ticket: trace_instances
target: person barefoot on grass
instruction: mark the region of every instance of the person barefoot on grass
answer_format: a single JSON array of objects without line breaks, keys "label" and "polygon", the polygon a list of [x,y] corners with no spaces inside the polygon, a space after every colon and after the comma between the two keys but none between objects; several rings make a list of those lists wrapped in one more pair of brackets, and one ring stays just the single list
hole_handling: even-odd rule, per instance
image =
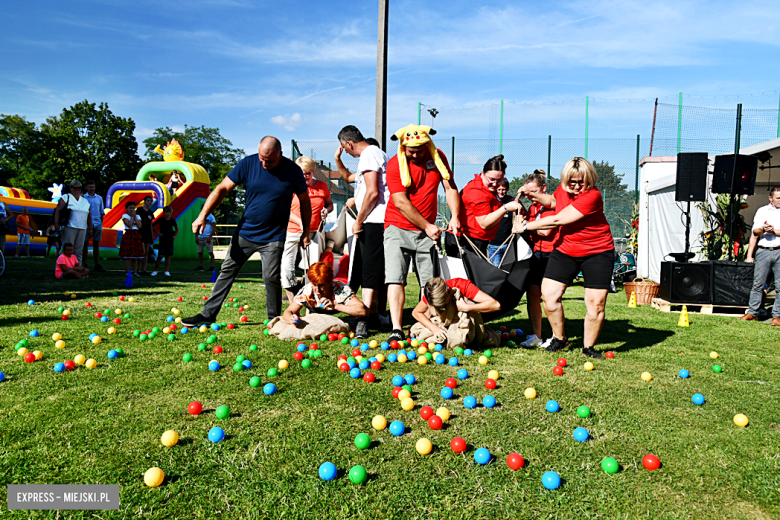
[{"label": "person barefoot on grass", "polygon": [[79,279],[88,278],[89,270],[84,266],[79,266],[77,257],[73,254],[74,250],[73,244],[69,243],[63,244],[63,254],[57,258],[55,268],[55,278],[60,279]]}]

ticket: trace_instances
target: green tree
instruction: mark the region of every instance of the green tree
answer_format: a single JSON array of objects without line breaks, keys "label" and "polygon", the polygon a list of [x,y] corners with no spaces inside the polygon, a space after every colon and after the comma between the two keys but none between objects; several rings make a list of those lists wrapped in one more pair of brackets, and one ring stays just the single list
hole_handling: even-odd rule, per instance
[{"label": "green tree", "polygon": [[27,121],[25,117],[17,115],[1,115],[0,120],[0,185],[10,186],[28,191],[32,197],[47,200],[50,194],[47,190],[49,176],[48,168],[49,163],[45,156],[42,135],[33,122]]},{"label": "green tree", "polygon": [[[144,140],[145,150],[144,156],[147,162],[162,160],[162,156],[154,151],[156,146],[164,147],[171,139],[176,139],[182,147],[185,161],[199,164],[205,168],[210,178],[211,188],[215,188],[229,172],[244,156],[243,150],[233,147],[232,142],[221,135],[218,128],[209,128],[204,126],[196,127],[185,125],[183,132],[178,132],[169,127],[157,128],[151,137]],[[219,222],[230,223],[237,222],[243,211],[243,204],[239,205],[243,198],[243,188],[237,187],[223,201],[219,208],[215,212],[215,217]]]},{"label": "green tree", "polygon": [[59,116],[47,118],[46,123],[41,126],[47,153],[51,160],[54,175],[64,182],[75,179],[82,180],[91,179],[95,181],[98,192],[103,193],[115,182],[134,178],[142,163],[138,155],[138,145],[134,135],[135,125],[133,119],[116,116],[109,109],[105,102],[98,105],[85,100],[69,108],[65,108]]}]

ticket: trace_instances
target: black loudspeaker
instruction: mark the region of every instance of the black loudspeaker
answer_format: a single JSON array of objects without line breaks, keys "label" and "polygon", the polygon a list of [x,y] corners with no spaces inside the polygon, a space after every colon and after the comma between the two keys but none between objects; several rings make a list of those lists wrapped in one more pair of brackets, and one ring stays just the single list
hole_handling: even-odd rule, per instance
[{"label": "black loudspeaker", "polygon": [[749,298],[753,280],[754,264],[745,262],[714,261],[713,265],[712,288],[713,304],[718,305],[748,306]]},{"label": "black loudspeaker", "polygon": [[708,154],[703,152],[701,153],[679,153],[677,156],[676,187],[675,200],[679,202],[693,201],[706,201]]},{"label": "black loudspeaker", "polygon": [[712,288],[711,284],[713,264],[709,262],[692,263],[670,262],[661,262],[659,297],[672,303],[701,304],[710,304],[712,300]]},{"label": "black loudspeaker", "polygon": [[757,157],[746,155],[738,155],[736,171],[734,169],[734,154],[716,156],[713,175],[712,192],[717,193],[737,194],[754,195],[758,163]]}]

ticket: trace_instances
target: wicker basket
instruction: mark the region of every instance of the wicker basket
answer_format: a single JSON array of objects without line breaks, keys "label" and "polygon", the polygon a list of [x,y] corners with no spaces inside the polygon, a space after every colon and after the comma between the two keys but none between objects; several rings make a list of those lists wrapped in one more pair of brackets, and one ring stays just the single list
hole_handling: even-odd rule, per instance
[{"label": "wicker basket", "polygon": [[647,305],[651,304],[653,298],[657,297],[660,289],[660,284],[641,278],[637,278],[632,282],[624,283],[624,285],[627,301],[630,301],[630,297],[632,293],[636,293],[636,303],[640,305]]}]

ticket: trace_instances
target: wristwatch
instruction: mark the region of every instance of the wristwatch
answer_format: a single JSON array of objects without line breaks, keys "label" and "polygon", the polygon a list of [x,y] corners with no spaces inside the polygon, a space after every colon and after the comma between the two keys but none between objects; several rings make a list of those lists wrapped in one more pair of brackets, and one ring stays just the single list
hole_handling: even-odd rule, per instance
[{"label": "wristwatch", "polygon": [[502,206],[506,213],[510,212],[509,211],[506,205],[504,204],[502,204]]}]

